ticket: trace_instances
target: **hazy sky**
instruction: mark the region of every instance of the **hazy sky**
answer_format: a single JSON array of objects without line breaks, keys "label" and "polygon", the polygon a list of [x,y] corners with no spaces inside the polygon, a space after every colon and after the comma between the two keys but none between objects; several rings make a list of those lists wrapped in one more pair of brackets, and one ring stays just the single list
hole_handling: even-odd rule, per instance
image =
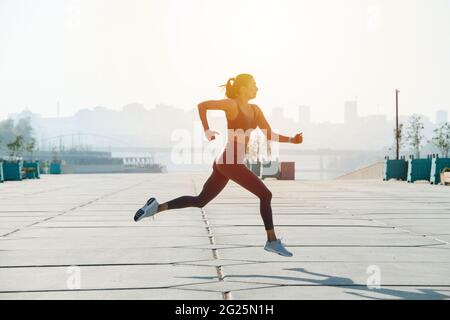
[{"label": "hazy sky", "polygon": [[226,82],[228,78],[242,72],[254,74],[260,91],[255,101],[267,112],[273,107],[284,107],[287,115],[295,116],[299,105],[310,105],[313,121],[343,121],[343,105],[345,100],[357,98],[361,115],[377,113],[394,114],[394,88],[399,87],[401,114],[422,113],[434,119],[436,109],[450,109],[450,0],[307,0],[278,1],[256,0],[69,0],[0,0],[0,119],[25,107],[47,116],[56,116],[56,101],[61,102],[61,115],[73,115],[78,109],[100,105],[118,109],[131,102],[142,102],[148,109],[159,102],[185,108],[193,108],[201,100],[223,98],[223,93],[217,86]]}]

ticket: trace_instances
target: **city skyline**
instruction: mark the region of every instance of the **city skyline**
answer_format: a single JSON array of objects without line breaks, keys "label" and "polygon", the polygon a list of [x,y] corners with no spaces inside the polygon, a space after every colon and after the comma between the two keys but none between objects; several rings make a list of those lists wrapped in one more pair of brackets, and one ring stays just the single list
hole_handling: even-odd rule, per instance
[{"label": "city skyline", "polygon": [[[389,121],[390,120],[395,120],[395,115],[391,116],[383,113],[377,113],[362,115],[359,113],[357,100],[348,100],[343,102],[342,109],[342,121],[317,120],[311,117],[311,112],[312,106],[303,104],[299,104],[294,113],[295,117],[286,117],[286,108],[280,107],[274,107],[268,110],[266,109],[262,111],[269,117],[267,121],[270,121],[270,117],[280,117],[281,115],[287,119],[295,118],[299,124],[306,123],[322,123],[341,124],[351,122],[350,118],[346,119],[346,115],[349,111],[354,113],[351,116],[353,120],[362,118],[373,117],[382,117]],[[81,108],[77,110],[72,114],[66,115],[60,115],[60,109],[57,103],[55,107],[54,115],[47,115],[34,112],[28,108],[24,108],[18,112],[14,112],[7,114],[5,118],[0,120],[0,121],[14,118],[18,115],[24,113],[29,113],[38,115],[45,118],[60,118],[76,116],[77,113],[85,111],[93,111],[97,109],[104,109],[111,111],[119,112],[124,111],[131,106],[138,106],[147,111],[154,109],[166,107],[189,112],[198,110],[195,107],[186,109],[181,107],[162,103],[149,107],[140,102],[130,102],[117,109],[102,105]],[[413,113],[411,114],[399,112],[399,117],[403,118],[408,117],[414,114],[420,115],[432,123],[438,124],[449,121],[448,116],[450,109],[438,109],[431,117],[422,113]],[[352,111],[346,106],[351,106]],[[303,121],[304,118],[308,119],[307,121]],[[216,115],[221,111],[216,111]]]},{"label": "city skyline", "polygon": [[[88,109],[83,109],[71,116],[47,117],[24,110],[19,113],[11,114],[10,118],[14,120],[30,117],[38,142],[42,147],[50,149],[49,145],[61,143],[72,147],[77,144],[82,145],[81,141],[88,145],[105,147],[110,146],[172,147],[174,143],[173,134],[178,132],[175,136],[182,133],[189,136],[198,136],[201,142],[203,135],[197,109],[186,110],[172,106],[164,105],[157,105],[152,108],[146,108],[144,104],[133,103],[123,106],[121,111],[99,106]],[[287,116],[282,108],[274,108],[269,112],[265,112],[266,117],[275,132],[289,135],[293,135],[299,131],[303,131],[305,138],[302,148],[307,149],[318,149],[323,148],[344,150],[377,150],[392,147],[395,119],[391,119],[382,114],[376,114],[365,116],[359,115],[357,101],[345,101],[341,109],[346,121],[341,123],[315,122],[308,118],[309,107],[303,105],[298,107],[298,116],[294,118]],[[448,121],[448,110],[441,110],[436,113],[434,120],[422,115],[425,127],[424,133],[427,140],[432,137],[434,129],[444,122]],[[225,116],[222,111],[209,111],[208,116],[210,127],[226,135],[226,125]],[[407,126],[410,115],[399,114],[399,122]]]}]

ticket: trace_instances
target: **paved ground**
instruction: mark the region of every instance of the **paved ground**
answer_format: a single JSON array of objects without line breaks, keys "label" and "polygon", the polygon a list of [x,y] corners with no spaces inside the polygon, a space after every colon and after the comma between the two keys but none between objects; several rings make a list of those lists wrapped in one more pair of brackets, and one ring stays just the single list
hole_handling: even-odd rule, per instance
[{"label": "paved ground", "polygon": [[[449,299],[450,292],[450,188],[420,183],[369,181],[265,181],[272,191],[274,219],[279,237],[283,237],[295,257],[285,258],[264,251],[265,234],[256,197],[231,182],[222,193],[203,209],[193,208],[170,211],[138,223],[132,221],[133,214],[150,195],[156,195],[161,202],[183,194],[198,194],[207,175],[198,174],[105,174],[101,175],[77,175],[43,176],[41,180],[0,183],[0,299],[76,299],[80,298],[109,299],[339,299]],[[377,278],[382,286],[378,289],[370,289],[366,284],[377,285]]]}]

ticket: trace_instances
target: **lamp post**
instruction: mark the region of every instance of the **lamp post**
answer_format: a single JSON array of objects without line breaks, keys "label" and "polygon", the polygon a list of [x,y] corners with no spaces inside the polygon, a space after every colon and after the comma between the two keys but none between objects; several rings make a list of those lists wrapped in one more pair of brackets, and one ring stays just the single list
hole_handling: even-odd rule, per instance
[{"label": "lamp post", "polygon": [[401,92],[397,89],[395,90],[396,96],[396,160],[399,160],[399,131],[398,114],[398,93]]}]

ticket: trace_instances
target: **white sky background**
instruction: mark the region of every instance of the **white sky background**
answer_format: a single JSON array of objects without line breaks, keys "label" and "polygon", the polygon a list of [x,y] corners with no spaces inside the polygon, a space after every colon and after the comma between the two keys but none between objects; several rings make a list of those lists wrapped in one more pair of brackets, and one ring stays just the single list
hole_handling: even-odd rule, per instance
[{"label": "white sky background", "polygon": [[268,112],[273,107],[283,107],[287,115],[296,116],[298,105],[310,105],[313,121],[343,121],[343,101],[357,97],[360,115],[379,113],[394,116],[394,88],[399,87],[401,114],[422,113],[434,120],[436,109],[450,109],[450,1],[446,0],[277,0],[129,0],[125,1],[101,0],[0,0],[0,120],[24,108],[48,116],[56,116],[56,101],[61,102],[61,115],[68,116],[83,108],[101,105],[119,110],[125,103],[142,102],[149,109],[159,102],[187,109],[204,100],[223,98],[223,93],[217,86],[238,73],[246,72],[254,75],[260,90],[255,102]]}]

